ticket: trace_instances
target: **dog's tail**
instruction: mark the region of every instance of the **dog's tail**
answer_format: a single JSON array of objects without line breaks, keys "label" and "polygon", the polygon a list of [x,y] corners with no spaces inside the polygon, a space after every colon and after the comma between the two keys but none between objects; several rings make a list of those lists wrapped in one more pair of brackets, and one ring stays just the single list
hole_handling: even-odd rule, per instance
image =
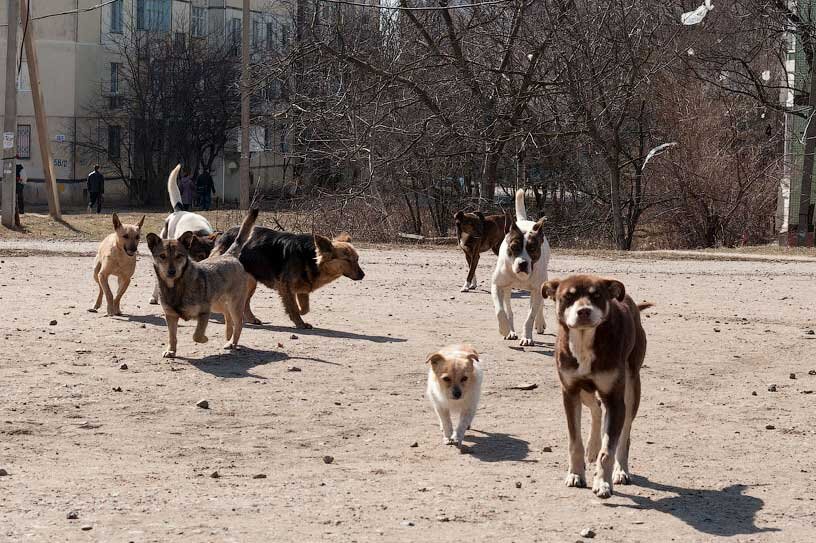
[{"label": "dog's tail", "polygon": [[643,311],[654,306],[654,303],[650,302],[644,302],[636,304],[639,311]]},{"label": "dog's tail", "polygon": [[524,189],[518,189],[515,194],[515,201],[516,221],[522,221],[527,220],[527,215],[525,201],[525,193]]},{"label": "dog's tail", "polygon": [[259,212],[258,208],[251,208],[247,214],[242,223],[237,236],[226,252],[225,254],[236,256],[238,255],[249,236],[256,221]]},{"label": "dog's tail", "polygon": [[167,187],[168,193],[173,211],[179,211],[183,209],[181,195],[177,183],[177,179],[181,168],[181,164],[178,164],[169,175]]}]

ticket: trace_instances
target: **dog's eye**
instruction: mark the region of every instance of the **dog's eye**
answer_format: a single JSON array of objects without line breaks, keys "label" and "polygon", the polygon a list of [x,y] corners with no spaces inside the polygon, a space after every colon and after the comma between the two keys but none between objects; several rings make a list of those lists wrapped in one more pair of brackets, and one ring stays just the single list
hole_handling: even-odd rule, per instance
[{"label": "dog's eye", "polygon": [[462,383],[466,382],[468,379],[468,377],[467,376],[463,376],[461,380]]},{"label": "dog's eye", "polygon": [[124,235],[123,236],[124,239],[129,239],[129,235],[126,234]]},{"label": "dog's eye", "polygon": [[448,382],[448,383],[451,382],[451,378],[448,376],[446,375],[442,377],[443,381]]},{"label": "dog's eye", "polygon": [[166,259],[166,255],[163,254],[158,257],[162,260],[165,260]]}]

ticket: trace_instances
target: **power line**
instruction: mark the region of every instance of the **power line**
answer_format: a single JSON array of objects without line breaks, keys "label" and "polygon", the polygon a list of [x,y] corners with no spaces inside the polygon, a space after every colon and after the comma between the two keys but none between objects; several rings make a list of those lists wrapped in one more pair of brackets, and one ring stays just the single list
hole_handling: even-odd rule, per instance
[{"label": "power line", "polygon": [[393,10],[398,11],[437,11],[453,9],[463,9],[491,5],[505,4],[514,0],[497,0],[475,3],[446,6],[423,6],[411,7],[393,6],[378,4],[362,3],[345,0],[318,0],[323,2],[377,9]]},{"label": "power line", "polygon": [[[75,9],[61,12],[53,13],[31,18],[32,21],[45,19],[59,16],[76,14],[88,12],[96,10],[119,1],[120,0],[108,0],[99,4],[85,8]],[[0,27],[4,26],[8,26],[8,23],[2,23]]]}]

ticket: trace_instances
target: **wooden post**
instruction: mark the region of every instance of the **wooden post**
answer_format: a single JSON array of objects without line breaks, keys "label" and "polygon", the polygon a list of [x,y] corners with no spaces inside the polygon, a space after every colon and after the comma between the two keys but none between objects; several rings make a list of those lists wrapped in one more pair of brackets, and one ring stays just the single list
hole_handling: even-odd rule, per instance
[{"label": "wooden post", "polygon": [[[16,205],[16,148],[17,130],[16,126],[17,116],[17,91],[16,82],[17,52],[18,4],[17,0],[7,0],[7,50],[5,76],[5,104],[3,130],[4,134],[3,157],[2,208],[2,225],[13,229]],[[12,134],[11,148],[6,148],[7,142],[5,134]]]},{"label": "wooden post", "polygon": [[241,209],[248,209],[250,204],[250,92],[249,54],[250,20],[250,0],[243,0],[242,29],[242,63],[241,86],[241,141],[239,203]]},{"label": "wooden post", "polygon": [[39,145],[41,154],[49,212],[50,216],[57,220],[61,220],[61,213],[53,162],[49,145],[48,128],[44,99],[39,77],[37,52],[35,47],[33,21],[26,21],[29,12],[28,8],[29,0],[20,0],[23,20],[22,25],[24,29],[28,23],[28,28],[25,35],[24,42],[30,82],[33,105],[35,113]]}]

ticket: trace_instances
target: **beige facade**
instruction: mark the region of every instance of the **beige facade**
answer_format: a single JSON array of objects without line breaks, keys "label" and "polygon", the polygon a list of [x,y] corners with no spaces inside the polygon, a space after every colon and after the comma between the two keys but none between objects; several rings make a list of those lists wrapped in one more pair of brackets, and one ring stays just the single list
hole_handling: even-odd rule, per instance
[{"label": "beige facade", "polygon": [[[86,177],[95,162],[99,162],[106,177],[106,197],[108,202],[126,203],[126,189],[103,153],[90,153],[76,144],[84,130],[106,137],[97,127],[98,121],[89,114],[89,105],[111,93],[111,63],[117,61],[110,44],[130,28],[136,28],[138,20],[159,17],[161,29],[178,34],[205,33],[210,36],[229,36],[242,16],[242,0],[123,0],[85,12],[81,10],[98,5],[102,0],[35,0],[32,4],[32,21],[28,31],[34,31],[40,66],[40,75],[48,121],[48,139],[54,163],[60,197],[64,205],[82,205],[85,200]],[[29,180],[26,192],[26,202],[45,203],[42,166],[26,63],[24,58],[18,85],[18,153]],[[268,149],[253,137],[253,176],[268,183],[283,183],[286,175],[280,166],[286,162],[285,147],[276,143]],[[255,42],[265,40],[269,22],[286,28],[287,10],[271,0],[252,0],[252,18],[251,39]],[[237,146],[224,150],[225,157],[214,164],[213,175],[219,195],[227,200],[237,200],[238,174]],[[0,26],[0,63],[5,64],[7,25]],[[0,2],[0,24],[7,22],[6,2]],[[75,13],[37,19],[52,14],[70,11]],[[253,128],[253,134],[264,134],[264,128]],[[0,84],[0,105],[4,99],[4,89]],[[270,140],[278,142],[277,135]],[[22,28],[17,34],[22,38]]]}]

